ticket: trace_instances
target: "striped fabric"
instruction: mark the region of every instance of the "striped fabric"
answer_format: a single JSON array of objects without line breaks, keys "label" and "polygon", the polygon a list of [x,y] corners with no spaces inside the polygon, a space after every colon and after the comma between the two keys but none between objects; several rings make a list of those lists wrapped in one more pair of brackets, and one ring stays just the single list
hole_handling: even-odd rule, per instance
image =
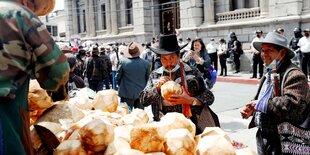
[{"label": "striped fabric", "polygon": [[267,111],[268,104],[268,100],[270,99],[272,92],[273,88],[273,84],[270,84],[266,91],[264,93],[262,97],[262,99],[261,97],[255,107],[255,109],[261,112],[266,113]]}]

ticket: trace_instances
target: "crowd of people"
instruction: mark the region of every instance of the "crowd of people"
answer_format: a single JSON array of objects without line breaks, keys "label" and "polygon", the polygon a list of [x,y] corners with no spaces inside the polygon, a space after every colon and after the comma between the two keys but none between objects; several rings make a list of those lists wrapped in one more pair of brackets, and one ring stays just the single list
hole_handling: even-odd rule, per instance
[{"label": "crowd of people", "polygon": [[[88,87],[96,92],[105,89],[113,89],[118,90],[121,101],[126,102],[130,109],[151,106],[155,121],[159,121],[162,115],[172,111],[182,113],[196,124],[197,134],[201,133],[206,126],[219,126],[218,120],[209,106],[213,104],[215,98],[211,89],[214,83],[210,68],[218,69],[217,63],[219,58],[221,69],[220,76],[227,76],[226,59],[230,58],[235,64],[235,73],[240,73],[240,57],[244,52],[235,32],[229,33],[229,40],[226,46],[226,39],[220,39],[218,45],[213,38],[206,46],[201,38],[187,38],[185,42],[174,34],[162,35],[145,44],[133,42],[126,44],[117,44],[106,46],[95,44],[86,48],[81,46],[74,51],[67,47],[59,48],[37,16],[46,14],[50,11],[41,12],[41,8],[50,8],[55,1],[49,0],[44,3],[37,3],[31,0],[12,0],[10,1],[0,1],[0,60],[0,154],[34,154],[31,144],[30,135],[28,97],[28,90],[30,78],[36,78],[42,88],[47,90],[53,101],[68,99],[68,91],[80,88]],[[299,126],[304,130],[309,131],[310,121],[309,115],[310,111],[310,95],[307,78],[309,66],[310,48],[309,30],[305,28],[303,37],[299,28],[294,29],[294,36],[289,43],[284,33],[284,29],[279,28],[274,32],[269,32],[264,39],[262,30],[255,31],[256,36],[251,45],[253,53],[253,67],[259,66],[259,78],[262,78],[256,95],[241,111],[242,118],[248,118],[253,115],[250,126],[258,127],[257,136],[258,154],[273,154],[290,153],[292,147],[282,147],[288,145],[309,148],[309,144],[305,143],[301,132],[293,133],[290,138],[279,138],[284,129],[277,127],[287,121],[296,132]],[[169,81],[173,81],[182,85],[182,93],[169,95],[165,99],[161,94],[162,86]],[[301,60],[300,68],[291,62],[296,57]],[[257,69],[253,69],[253,78],[257,78]],[[294,151],[305,151],[307,149],[299,149]],[[212,119],[205,119],[211,115]],[[207,122],[213,119],[213,123]]]}]

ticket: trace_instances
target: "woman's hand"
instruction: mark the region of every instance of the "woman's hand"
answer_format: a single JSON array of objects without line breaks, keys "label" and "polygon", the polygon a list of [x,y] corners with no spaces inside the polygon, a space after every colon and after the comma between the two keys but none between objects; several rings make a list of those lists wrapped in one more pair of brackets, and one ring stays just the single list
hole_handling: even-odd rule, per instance
[{"label": "woman's hand", "polygon": [[169,76],[163,76],[161,77],[160,77],[159,81],[156,87],[157,91],[159,92],[161,90],[161,86],[168,81],[171,80]]},{"label": "woman's hand", "polygon": [[258,100],[253,100],[251,101],[244,106],[240,112],[243,119],[246,119],[253,115],[253,114],[255,111],[255,105],[257,104]]}]

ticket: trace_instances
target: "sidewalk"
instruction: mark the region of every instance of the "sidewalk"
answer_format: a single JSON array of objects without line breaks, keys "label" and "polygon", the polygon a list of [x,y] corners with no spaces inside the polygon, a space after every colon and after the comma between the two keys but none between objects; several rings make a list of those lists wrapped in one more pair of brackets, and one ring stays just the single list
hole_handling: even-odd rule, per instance
[{"label": "sidewalk", "polygon": [[[224,76],[217,76],[217,81],[222,82],[241,83],[239,84],[249,84],[258,85],[260,81],[261,80],[256,78],[252,79],[250,78],[252,75],[252,73],[246,72],[241,72],[236,74],[232,72],[228,72],[228,76],[222,77]],[[310,88],[310,81],[308,81],[308,84]]]}]

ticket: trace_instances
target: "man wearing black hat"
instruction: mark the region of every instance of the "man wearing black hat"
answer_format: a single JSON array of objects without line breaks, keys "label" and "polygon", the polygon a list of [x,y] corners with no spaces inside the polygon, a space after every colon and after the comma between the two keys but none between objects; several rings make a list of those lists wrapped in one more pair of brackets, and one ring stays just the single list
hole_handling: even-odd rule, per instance
[{"label": "man wearing black hat", "polygon": [[[192,114],[190,118],[197,126],[197,133],[201,133],[204,129],[204,127],[200,126],[198,119],[200,115],[203,108],[212,104],[214,100],[214,96],[212,92],[207,89],[202,78],[201,73],[197,69],[189,67],[187,64],[181,62],[179,54],[181,49],[187,45],[179,46],[178,44],[176,35],[160,35],[159,49],[152,49],[156,54],[160,55],[160,59],[163,66],[153,71],[150,76],[147,85],[144,89],[140,94],[140,99],[144,106],[152,105],[152,110],[154,117],[155,122],[160,120],[160,113],[165,114],[169,112],[177,112],[182,113],[182,109],[186,106],[190,107]],[[163,99],[161,92],[161,86],[171,80],[177,82],[183,86],[183,93],[178,95],[177,94],[173,94],[167,98]],[[191,96],[186,93],[184,88],[187,84],[187,89]],[[187,80],[182,82],[182,77],[186,77]]]},{"label": "man wearing black hat", "polygon": [[253,53],[253,58],[252,56],[253,64],[253,74],[251,78],[257,78],[257,64],[259,67],[259,77],[260,79],[263,75],[263,71],[264,67],[263,64],[263,60],[262,60],[260,52],[256,50],[253,46],[253,42],[262,41],[263,39],[263,35],[262,37],[263,33],[262,30],[256,30],[256,36],[253,40],[251,44],[251,49]]},{"label": "man wearing black hat", "polygon": [[95,45],[91,46],[92,56],[87,62],[86,67],[86,76],[88,80],[89,86],[89,88],[97,92],[98,91],[103,90],[103,88],[104,80],[106,79],[107,71],[107,66],[104,60],[100,57],[99,56],[99,50],[97,46]]},{"label": "man wearing black hat", "polygon": [[76,54],[77,65],[76,63],[76,68],[74,69],[74,73],[78,76],[80,76],[83,80],[84,76],[84,73],[85,69],[84,65],[86,58],[86,51],[82,49],[83,50],[79,50],[77,56]]},{"label": "man wearing black hat", "polygon": [[[309,97],[308,100],[306,95],[310,93],[306,77],[296,65],[292,63],[290,59],[294,57],[294,52],[287,47],[287,38],[275,32],[269,32],[263,41],[253,43],[253,47],[260,52],[265,65],[267,69],[267,72],[261,81],[256,95],[252,101],[251,101],[242,109],[241,114],[244,119],[253,116],[250,127],[259,127],[256,135],[258,154],[265,155],[291,154],[291,144],[288,145],[280,142],[286,139],[280,137],[279,133],[289,133],[295,130],[288,130],[277,126],[285,122],[288,122],[297,126],[301,124],[305,121],[309,114],[310,109],[309,104]],[[303,149],[297,149],[293,151],[303,151]],[[295,134],[303,136],[300,132]],[[301,141],[299,138],[295,142]]]}]

